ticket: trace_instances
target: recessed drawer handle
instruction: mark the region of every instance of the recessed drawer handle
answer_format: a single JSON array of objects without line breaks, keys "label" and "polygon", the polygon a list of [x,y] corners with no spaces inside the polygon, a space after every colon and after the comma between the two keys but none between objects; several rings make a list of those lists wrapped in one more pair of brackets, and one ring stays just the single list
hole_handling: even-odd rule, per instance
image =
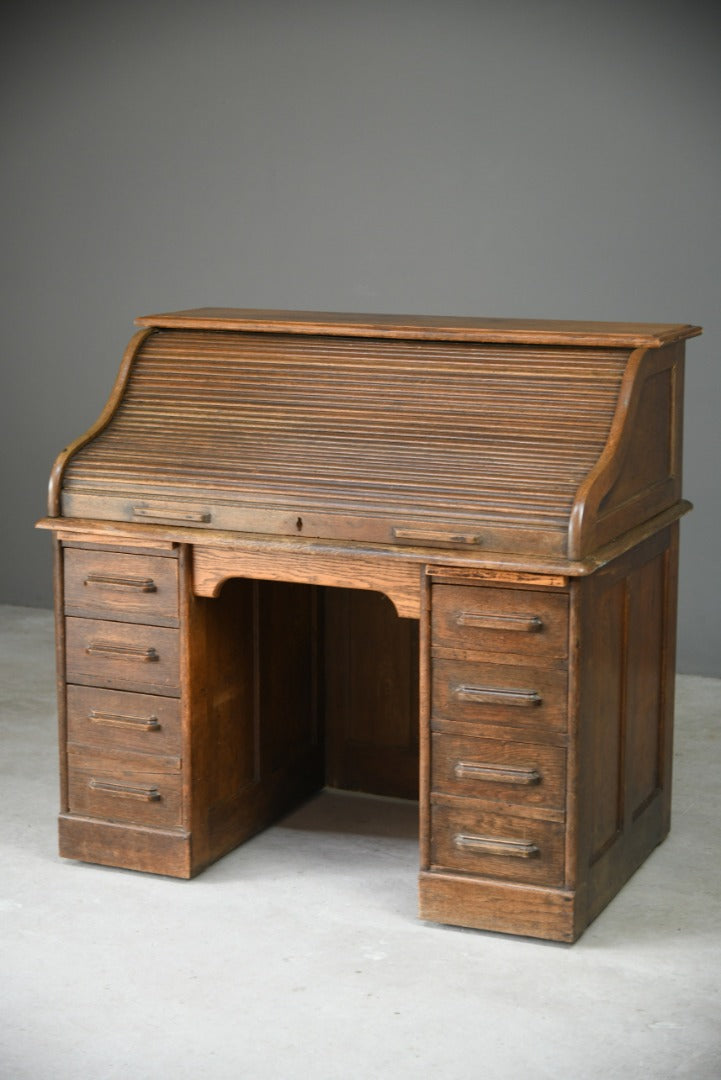
[{"label": "recessed drawer handle", "polygon": [[507,705],[523,707],[536,707],[542,705],[542,699],[536,691],[505,689],[469,686],[459,686],[454,689],[454,695],[461,701],[477,704],[496,705]]},{"label": "recessed drawer handle", "polygon": [[472,612],[461,612],[456,619],[457,625],[480,629],[537,633],[543,629],[543,620],[538,616],[507,616],[495,614],[484,614]]},{"label": "recessed drawer handle", "polygon": [[157,662],[160,658],[158,653],[154,647],[142,648],[130,646],[100,642],[91,642],[86,649],[86,653],[92,655],[100,655],[116,659],[136,659],[146,662]]},{"label": "recessed drawer handle", "polygon": [[156,787],[135,787],[103,781],[91,779],[89,783],[89,787],[94,790],[109,794],[150,802],[159,801],[161,797],[160,793]]},{"label": "recessed drawer handle", "polygon": [[211,519],[211,512],[203,510],[188,510],[159,507],[148,507],[139,506],[131,508],[133,517],[187,523],[209,523]]},{"label": "recessed drawer handle", "polygon": [[454,775],[460,779],[474,779],[484,781],[530,786],[538,785],[541,780],[541,774],[534,768],[529,768],[471,762],[457,761],[454,768]]},{"label": "recessed drawer handle", "polygon": [[480,545],[482,541],[481,536],[474,534],[430,529],[402,528],[393,528],[393,535],[396,540],[415,542],[419,543],[444,544]]},{"label": "recessed drawer handle", "polygon": [[463,834],[457,834],[454,838],[454,845],[461,850],[482,854],[509,856],[524,859],[536,857],[540,854],[540,850],[536,844],[532,843],[500,838]]},{"label": "recessed drawer handle", "polygon": [[156,731],[161,729],[161,725],[156,716],[144,717],[140,717],[109,713],[105,713],[94,710],[90,710],[88,714],[88,719],[96,723],[112,726],[128,727],[150,731]]},{"label": "recessed drawer handle", "polygon": [[115,586],[123,588],[137,589],[140,591],[148,593],[157,591],[157,586],[152,578],[139,578],[130,576],[126,577],[101,574],[89,574],[84,581],[85,586],[96,584],[96,585]]}]

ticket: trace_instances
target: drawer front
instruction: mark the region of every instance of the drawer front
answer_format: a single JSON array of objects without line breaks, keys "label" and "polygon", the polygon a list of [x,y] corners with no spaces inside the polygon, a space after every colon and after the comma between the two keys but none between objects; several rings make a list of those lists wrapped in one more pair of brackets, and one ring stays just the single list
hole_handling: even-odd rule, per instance
[{"label": "drawer front", "polygon": [[482,724],[487,723],[559,731],[565,730],[567,711],[567,673],[564,669],[451,660],[436,658],[433,664],[432,698],[434,719]]},{"label": "drawer front", "polygon": [[166,755],[180,755],[180,704],[179,699],[104,689],[87,686],[69,685],[67,689],[67,733],[69,742],[98,749],[125,750]]},{"label": "drawer front", "polygon": [[70,615],[114,617],[164,625],[178,625],[178,565],[175,559],[162,557],[66,548],[64,556],[64,584],[65,612]]},{"label": "drawer front", "polygon": [[558,887],[564,883],[564,826],[555,822],[515,817],[511,815],[474,812],[465,804],[458,807],[434,806],[432,810],[431,858],[434,869],[446,869],[514,881]]},{"label": "drawer front", "polygon": [[499,740],[456,736],[434,733],[432,739],[432,788],[434,792],[548,809],[563,810],[565,803],[565,751],[559,747],[521,742],[507,742]]},{"label": "drawer front", "polygon": [[432,646],[477,651],[486,654],[509,654],[523,657],[523,662],[531,663],[551,657],[566,657],[568,653],[568,599],[566,595],[544,593],[539,591],[467,586],[435,585],[432,591]]},{"label": "drawer front", "polygon": [[179,642],[177,630],[161,627],[68,617],[66,621],[66,680],[70,682],[177,696],[179,692]]},{"label": "drawer front", "polygon": [[127,759],[114,759],[71,752],[69,756],[68,783],[69,808],[71,812],[85,816],[126,823],[159,827],[177,826],[181,825],[181,779],[179,771],[166,771],[160,762],[145,762],[133,760],[129,755]]}]

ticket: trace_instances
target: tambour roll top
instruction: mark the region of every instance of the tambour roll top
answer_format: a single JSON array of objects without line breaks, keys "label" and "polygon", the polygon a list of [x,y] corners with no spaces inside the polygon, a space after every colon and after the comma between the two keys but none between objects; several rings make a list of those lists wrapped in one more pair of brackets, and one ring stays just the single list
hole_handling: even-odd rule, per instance
[{"label": "tambour roll top", "polygon": [[145,328],[130,344],[111,402],[98,423],[57,461],[50,514],[79,518],[191,525],[199,528],[373,543],[551,555],[578,559],[679,503],[680,391],[684,338],[699,332],[696,327],[471,320],[201,309],[137,320]]}]

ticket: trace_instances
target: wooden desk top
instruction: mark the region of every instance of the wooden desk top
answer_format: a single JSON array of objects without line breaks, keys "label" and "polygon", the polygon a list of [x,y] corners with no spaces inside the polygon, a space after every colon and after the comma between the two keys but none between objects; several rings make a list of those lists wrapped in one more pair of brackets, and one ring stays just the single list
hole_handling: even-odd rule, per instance
[{"label": "wooden desk top", "polygon": [[139,317],[135,321],[138,326],[149,327],[334,335],[338,336],[396,338],[518,344],[578,345],[616,347],[656,347],[701,334],[701,327],[686,324],[599,322],[465,317],[459,316],[427,316],[205,307],[194,309]]}]

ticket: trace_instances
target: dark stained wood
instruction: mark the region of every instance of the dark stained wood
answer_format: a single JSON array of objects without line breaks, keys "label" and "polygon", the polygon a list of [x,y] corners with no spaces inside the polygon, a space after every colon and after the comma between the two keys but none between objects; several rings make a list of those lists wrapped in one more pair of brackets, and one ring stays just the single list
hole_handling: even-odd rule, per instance
[{"label": "dark stained wood", "polygon": [[96,425],[59,456],[51,477],[50,516],[38,524],[54,531],[61,786],[60,851],[68,857],[182,877],[192,876],[325,784],[419,799],[420,913],[431,921],[573,941],[669,831],[679,517],[690,508],[681,498],[683,340],[699,328],[672,324],[587,324],[201,309],[147,318],[126,352],[111,400]]},{"label": "dark stained wood", "polygon": [[325,630],[326,741],[327,747],[326,781],[330,786],[417,800],[419,767],[418,728],[418,624],[416,620],[398,618],[387,598],[379,594],[335,589],[325,590],[324,622]]}]

